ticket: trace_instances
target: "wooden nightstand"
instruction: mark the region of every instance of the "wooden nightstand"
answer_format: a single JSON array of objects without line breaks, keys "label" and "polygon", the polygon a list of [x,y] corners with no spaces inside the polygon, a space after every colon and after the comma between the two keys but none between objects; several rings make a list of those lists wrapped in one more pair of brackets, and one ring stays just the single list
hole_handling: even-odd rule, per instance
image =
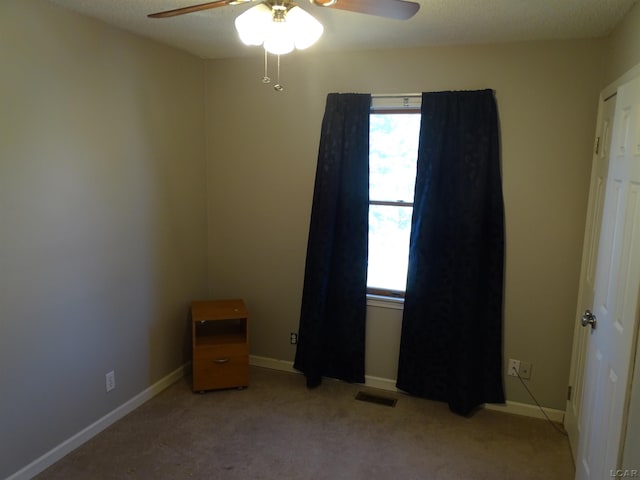
[{"label": "wooden nightstand", "polygon": [[248,386],[249,355],[248,334],[248,311],[242,299],[233,300],[199,301],[191,303],[192,343],[193,391],[204,391],[209,390]]}]

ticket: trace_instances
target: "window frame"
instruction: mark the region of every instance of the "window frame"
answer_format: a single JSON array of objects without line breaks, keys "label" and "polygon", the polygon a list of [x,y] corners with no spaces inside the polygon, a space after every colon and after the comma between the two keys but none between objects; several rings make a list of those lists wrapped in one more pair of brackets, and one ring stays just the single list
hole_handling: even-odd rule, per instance
[{"label": "window frame", "polygon": [[[370,115],[399,114],[421,114],[421,107],[409,103],[408,98],[415,98],[415,96],[400,96],[396,98],[403,100],[403,107],[393,106],[389,107],[385,106],[374,106],[375,97],[370,110]],[[387,289],[376,287],[371,287],[367,286],[366,292],[368,297],[383,300],[404,301],[406,290]],[[414,202],[383,200],[372,200],[369,198],[368,206],[375,205],[402,207],[413,207]]]}]

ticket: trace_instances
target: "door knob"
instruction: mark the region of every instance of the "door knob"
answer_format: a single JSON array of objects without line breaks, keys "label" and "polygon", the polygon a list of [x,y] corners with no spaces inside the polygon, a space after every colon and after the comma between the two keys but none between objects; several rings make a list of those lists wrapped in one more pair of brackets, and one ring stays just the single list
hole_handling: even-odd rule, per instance
[{"label": "door knob", "polygon": [[590,325],[592,330],[595,330],[596,328],[597,323],[597,319],[595,315],[588,309],[586,309],[583,314],[581,318],[581,323],[583,327]]}]

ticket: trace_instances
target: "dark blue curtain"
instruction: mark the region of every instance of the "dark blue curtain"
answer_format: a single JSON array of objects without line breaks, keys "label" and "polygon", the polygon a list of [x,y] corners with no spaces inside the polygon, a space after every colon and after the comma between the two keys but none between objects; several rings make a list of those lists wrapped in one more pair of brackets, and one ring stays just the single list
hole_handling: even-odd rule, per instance
[{"label": "dark blue curtain", "polygon": [[364,382],[364,366],[369,192],[369,116],[371,99],[369,94],[335,94],[328,94],[322,126],[308,242],[298,342],[294,367],[304,373],[310,388],[319,385],[323,376],[335,378],[349,382]]},{"label": "dark blue curtain", "polygon": [[504,218],[500,166],[499,125],[495,99],[492,90],[424,93],[422,97],[422,115],[407,284],[403,318],[397,387],[414,395],[447,402],[452,411],[466,416],[483,403],[504,403],[502,371],[502,340],[504,237]]}]

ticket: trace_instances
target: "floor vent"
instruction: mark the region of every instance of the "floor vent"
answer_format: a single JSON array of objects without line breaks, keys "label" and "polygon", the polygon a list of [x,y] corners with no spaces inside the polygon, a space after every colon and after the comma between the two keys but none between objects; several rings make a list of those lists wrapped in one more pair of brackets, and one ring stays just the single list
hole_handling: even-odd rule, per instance
[{"label": "floor vent", "polygon": [[391,407],[395,407],[397,399],[386,397],[368,393],[362,392],[358,392],[355,398],[357,400],[373,403],[377,404]]}]

